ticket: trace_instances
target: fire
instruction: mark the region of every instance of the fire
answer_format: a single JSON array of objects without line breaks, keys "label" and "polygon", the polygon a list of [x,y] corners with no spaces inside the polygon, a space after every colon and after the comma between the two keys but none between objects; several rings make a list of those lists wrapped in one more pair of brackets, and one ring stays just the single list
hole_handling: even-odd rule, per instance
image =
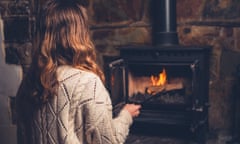
[{"label": "fire", "polygon": [[167,76],[166,71],[164,68],[163,70],[160,74],[159,72],[159,76],[155,76],[151,75],[151,81],[153,86],[161,86],[165,85],[167,81]]}]

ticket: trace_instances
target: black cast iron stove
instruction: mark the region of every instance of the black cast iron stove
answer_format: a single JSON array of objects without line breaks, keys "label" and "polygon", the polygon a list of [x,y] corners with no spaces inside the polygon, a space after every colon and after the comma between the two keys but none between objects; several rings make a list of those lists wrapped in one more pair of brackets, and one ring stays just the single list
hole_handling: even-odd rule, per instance
[{"label": "black cast iron stove", "polygon": [[[176,130],[179,126],[187,129],[196,139],[196,141],[202,144],[205,143],[205,136],[208,126],[208,109],[209,105],[208,101],[209,79],[209,54],[211,47],[209,46],[182,46],[178,44],[176,29],[176,0],[154,0],[153,6],[160,6],[160,8],[154,8],[157,17],[153,25],[153,34],[154,38],[153,42],[154,46],[127,46],[119,48],[120,52],[120,58],[109,63],[108,87],[110,91],[113,104],[116,108],[120,102],[131,103],[137,103],[142,105],[141,113],[140,116],[134,119],[133,129],[137,129],[137,131],[146,131],[148,130],[158,132],[166,126],[169,126]],[[164,131],[168,130],[168,127]]]}]

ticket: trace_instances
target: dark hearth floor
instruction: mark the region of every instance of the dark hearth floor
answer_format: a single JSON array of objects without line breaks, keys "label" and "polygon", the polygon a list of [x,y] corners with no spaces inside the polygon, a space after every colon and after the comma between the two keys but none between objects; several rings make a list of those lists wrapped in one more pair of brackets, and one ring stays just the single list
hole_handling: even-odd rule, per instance
[{"label": "dark hearth floor", "polygon": [[[198,144],[200,143],[196,143],[191,137],[187,135],[183,136],[171,135],[158,135],[154,134],[154,135],[135,132],[130,131],[130,133],[125,143],[126,144]],[[212,134],[208,134],[207,137],[206,143],[204,144],[240,144],[240,143],[233,140],[231,135],[228,134],[230,133],[224,132],[213,132]],[[182,133],[184,133],[183,131]]]},{"label": "dark hearth floor", "polygon": [[[197,143],[191,140],[187,139],[183,139],[174,137],[170,137],[154,136],[150,136],[138,135],[130,134],[127,139],[125,143],[126,144],[197,144]],[[231,142],[231,137],[229,136],[225,136],[224,135],[214,138],[209,138],[206,143],[207,144],[240,144],[239,142]]]}]

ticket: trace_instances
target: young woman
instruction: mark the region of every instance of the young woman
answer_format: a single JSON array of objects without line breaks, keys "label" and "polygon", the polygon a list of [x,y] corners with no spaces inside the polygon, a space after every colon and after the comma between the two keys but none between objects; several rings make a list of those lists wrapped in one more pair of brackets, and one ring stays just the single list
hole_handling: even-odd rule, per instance
[{"label": "young woman", "polygon": [[120,144],[124,142],[128,134],[129,128],[132,123],[133,117],[138,116],[140,107],[139,105],[130,104],[126,104],[120,112],[118,116],[114,118],[112,116],[112,107],[109,95],[103,84],[104,78],[103,74],[95,62],[96,56],[94,47],[89,34],[89,30],[87,22],[87,15],[85,10],[76,0],[50,0],[41,13],[38,29],[38,45],[35,51],[32,64],[30,69],[23,80],[17,95],[18,135],[18,143],[37,144]]}]

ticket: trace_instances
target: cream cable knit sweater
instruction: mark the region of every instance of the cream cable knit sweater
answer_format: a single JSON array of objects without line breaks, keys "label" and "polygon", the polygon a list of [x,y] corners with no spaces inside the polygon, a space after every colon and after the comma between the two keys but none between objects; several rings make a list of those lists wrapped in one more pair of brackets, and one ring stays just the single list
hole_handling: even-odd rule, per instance
[{"label": "cream cable knit sweater", "polygon": [[[26,133],[22,135],[31,138],[31,144],[120,144],[124,143],[129,131],[129,128],[132,122],[132,118],[128,111],[122,110],[116,118],[112,119],[112,107],[110,98],[108,93],[100,79],[93,73],[83,71],[67,66],[61,66],[57,72],[60,85],[57,96],[46,105],[42,109],[38,111],[34,117],[34,122],[30,126],[32,130],[31,135]],[[22,128],[22,132],[24,133],[24,124],[19,124]],[[22,86],[21,89],[27,89]]]}]

